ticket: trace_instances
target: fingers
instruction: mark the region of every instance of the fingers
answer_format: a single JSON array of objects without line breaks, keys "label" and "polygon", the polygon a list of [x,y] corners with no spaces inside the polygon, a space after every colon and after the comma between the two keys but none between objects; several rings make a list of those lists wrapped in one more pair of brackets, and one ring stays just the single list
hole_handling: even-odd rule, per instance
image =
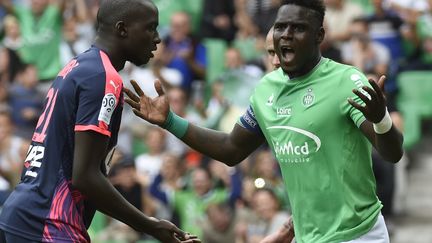
[{"label": "fingers", "polygon": [[379,87],[382,92],[385,92],[385,82],[387,79],[385,75],[383,75],[379,78],[378,85]]},{"label": "fingers", "polygon": [[155,89],[159,96],[165,95],[164,94],[164,93],[161,82],[159,81],[161,80],[156,79],[154,85]]},{"label": "fingers", "polygon": [[142,90],[136,82],[135,80],[131,80],[130,82],[132,85],[135,91],[139,97],[144,96],[144,92]]},{"label": "fingers", "polygon": [[367,93],[366,94],[362,92],[358,89],[354,89],[356,90],[351,91],[355,94],[364,102],[366,103],[364,104],[369,104],[371,100],[372,96],[371,98],[370,93],[368,98]]},{"label": "fingers", "polygon": [[138,110],[134,109],[133,110],[134,114],[139,117],[145,120],[147,120],[147,117],[142,113]]},{"label": "fingers", "polygon": [[128,98],[126,98],[124,99],[126,103],[127,103],[133,108],[137,110],[140,110],[140,105],[139,101],[137,102],[136,102]]},{"label": "fingers", "polygon": [[129,98],[136,102],[139,102],[139,97],[136,95],[130,90],[126,88],[123,88],[124,91]]},{"label": "fingers", "polygon": [[377,92],[371,88],[367,86],[364,86],[362,89],[368,93],[371,99],[369,100],[379,100]]},{"label": "fingers", "polygon": [[363,114],[366,110],[364,109],[366,108],[357,103],[353,100],[350,98],[348,98],[348,102],[355,108],[362,112]]},{"label": "fingers", "polygon": [[187,233],[178,228],[173,224],[172,225],[171,231],[173,231],[178,238],[182,240],[187,240],[189,238]]},{"label": "fingers", "polygon": [[189,234],[190,233],[186,233],[185,237],[187,237],[181,241],[183,242],[181,243],[200,243],[201,241],[197,236]]}]

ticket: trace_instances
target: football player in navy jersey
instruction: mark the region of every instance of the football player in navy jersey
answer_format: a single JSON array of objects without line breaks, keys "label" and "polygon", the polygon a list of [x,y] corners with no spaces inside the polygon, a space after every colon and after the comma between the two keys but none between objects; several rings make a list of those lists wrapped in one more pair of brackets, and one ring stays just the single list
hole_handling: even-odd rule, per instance
[{"label": "football player in navy jersey", "polygon": [[148,217],[125,200],[115,189],[106,178],[109,158],[116,144],[123,103],[123,83],[118,71],[124,68],[126,60],[138,65],[147,63],[160,40],[157,30],[158,22],[158,10],[150,0],[109,0],[102,1],[97,17],[97,33],[95,44],[88,50],[70,61],[57,76],[47,94],[44,109],[37,123],[23,168],[21,182],[15,189],[5,203],[0,218],[0,242],[91,242],[87,231],[96,209],[127,224],[138,231],[146,233],[163,242],[201,242],[195,237],[187,234],[168,221]]}]

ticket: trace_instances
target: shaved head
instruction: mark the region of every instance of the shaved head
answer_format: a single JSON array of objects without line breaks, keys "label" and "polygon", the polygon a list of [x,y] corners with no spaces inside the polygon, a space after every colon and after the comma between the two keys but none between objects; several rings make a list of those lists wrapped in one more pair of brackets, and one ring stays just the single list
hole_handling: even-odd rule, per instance
[{"label": "shaved head", "polygon": [[97,30],[99,31],[105,27],[114,25],[119,21],[129,22],[134,20],[139,17],[143,18],[149,10],[157,11],[157,8],[151,0],[102,0],[99,10],[97,14]]}]

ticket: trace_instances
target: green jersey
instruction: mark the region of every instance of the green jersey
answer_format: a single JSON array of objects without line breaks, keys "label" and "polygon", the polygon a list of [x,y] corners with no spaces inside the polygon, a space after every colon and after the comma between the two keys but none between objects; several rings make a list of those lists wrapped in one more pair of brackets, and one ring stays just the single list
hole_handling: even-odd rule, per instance
[{"label": "green jersey", "polygon": [[61,68],[60,55],[61,28],[62,24],[62,15],[58,8],[54,6],[48,6],[39,18],[35,17],[29,8],[20,7],[16,7],[15,10],[16,15],[19,20],[22,36],[24,40],[24,45],[19,51],[19,53],[24,62],[33,64],[37,67],[39,79],[50,79],[56,77]]},{"label": "green jersey", "polygon": [[202,239],[202,234],[203,234],[201,225],[202,225],[206,215],[205,211],[210,204],[215,204],[220,203],[225,201],[229,199],[229,194],[227,190],[223,189],[214,189],[204,196],[201,197],[192,191],[179,191],[174,194],[173,206],[179,215],[180,221],[180,225],[182,229],[195,235]]},{"label": "green jersey", "polygon": [[251,98],[251,108],[240,120],[241,125],[251,130],[257,125],[268,142],[280,165],[292,210],[296,238],[298,243],[326,243],[348,241],[367,233],[374,225],[382,206],[376,195],[376,184],[372,168],[371,153],[371,145],[358,127],[366,120],[363,114],[348,103],[347,98],[351,97],[358,103],[365,103],[351,92],[365,85],[370,86],[365,76],[355,68],[337,63],[323,57],[319,64],[308,74],[291,80],[280,68],[266,75],[260,82]]}]

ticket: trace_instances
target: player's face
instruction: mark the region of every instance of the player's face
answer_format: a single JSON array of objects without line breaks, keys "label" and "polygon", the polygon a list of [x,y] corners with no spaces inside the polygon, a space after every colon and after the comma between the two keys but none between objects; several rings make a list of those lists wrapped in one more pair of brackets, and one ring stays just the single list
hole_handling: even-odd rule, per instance
[{"label": "player's face", "polygon": [[154,56],[152,52],[156,50],[158,45],[161,41],[159,34],[157,30],[158,22],[158,13],[156,8],[152,6],[147,6],[146,10],[139,20],[131,24],[128,29],[128,40],[126,48],[128,49],[128,60],[138,66],[145,64]]},{"label": "player's face", "polygon": [[320,55],[319,46],[324,36],[324,30],[320,25],[314,11],[306,8],[291,4],[280,7],[274,25],[274,36],[273,34],[275,51],[280,60],[280,64],[284,71],[291,77],[299,76],[307,73],[315,65],[314,61],[317,60]]},{"label": "player's face", "polygon": [[268,34],[266,38],[265,44],[267,53],[267,62],[275,69],[279,68],[280,66],[280,62],[278,57],[275,52],[274,46],[273,35],[273,31],[270,31],[272,32]]}]

